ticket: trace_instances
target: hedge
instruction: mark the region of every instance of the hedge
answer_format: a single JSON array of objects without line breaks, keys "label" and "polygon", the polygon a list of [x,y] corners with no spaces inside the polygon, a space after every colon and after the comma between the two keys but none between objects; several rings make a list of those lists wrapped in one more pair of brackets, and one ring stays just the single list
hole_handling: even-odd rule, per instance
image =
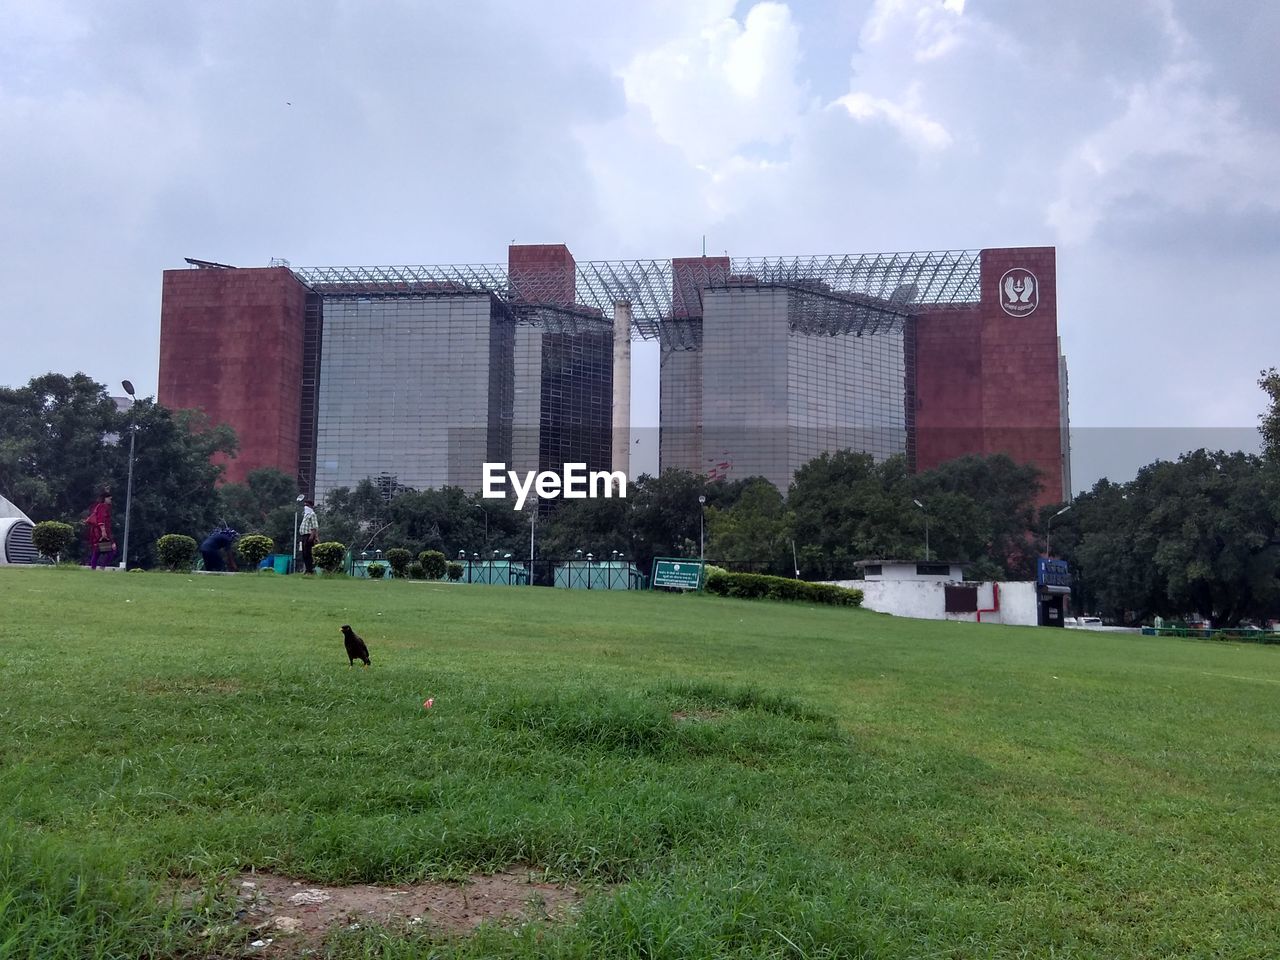
[{"label": "hedge", "polygon": [[782,577],[749,573],[733,573],[716,570],[708,575],[705,582],[706,591],[720,596],[750,599],[761,599],[800,601],[843,606],[861,606],[863,599],[863,591],[826,584],[814,583]]},{"label": "hedge", "polygon": [[408,575],[408,565],[413,558],[413,554],[407,549],[398,547],[387,550],[386,557],[394,578],[405,579]]},{"label": "hedge", "polygon": [[76,534],[75,530],[71,525],[56,521],[43,521],[34,525],[32,536],[33,543],[39,553],[49,560],[56,561],[61,554],[66,553],[75,540]]},{"label": "hedge", "polygon": [[197,542],[189,536],[178,534],[166,534],[158,539],[156,543],[157,554],[162,563],[171,571],[189,570],[194,566],[198,549]]},{"label": "hedge", "polygon": [[312,550],[313,558],[317,566],[327,573],[333,574],[341,569],[346,549],[345,545],[336,541],[327,541],[315,545]]},{"label": "hedge", "polygon": [[437,580],[444,578],[447,573],[447,561],[444,553],[436,550],[427,550],[420,553],[418,559],[424,570],[426,578]]}]

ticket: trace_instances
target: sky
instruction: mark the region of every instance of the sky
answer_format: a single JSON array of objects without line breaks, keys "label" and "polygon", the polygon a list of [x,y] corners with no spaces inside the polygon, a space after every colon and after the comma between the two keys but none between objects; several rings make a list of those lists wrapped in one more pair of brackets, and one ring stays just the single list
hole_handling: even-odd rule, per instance
[{"label": "sky", "polygon": [[[1280,363],[1274,288],[1280,276],[1280,7],[1274,0],[1077,0],[1068,4],[1036,0],[652,0],[618,5],[579,0],[440,0],[223,0],[217,4],[169,0],[0,0],[0,385],[19,385],[44,372],[84,372],[114,389],[126,377],[146,396],[156,391],[162,270],[184,267],[184,256],[255,267],[283,257],[295,266],[504,262],[508,243],[565,242],[580,260],[698,255],[766,256],[1046,245],[1057,247],[1059,328],[1070,370],[1074,486],[1131,478],[1139,464],[1201,445],[1256,449],[1260,369]],[[633,413],[638,432],[657,423],[656,349],[636,344]]]}]

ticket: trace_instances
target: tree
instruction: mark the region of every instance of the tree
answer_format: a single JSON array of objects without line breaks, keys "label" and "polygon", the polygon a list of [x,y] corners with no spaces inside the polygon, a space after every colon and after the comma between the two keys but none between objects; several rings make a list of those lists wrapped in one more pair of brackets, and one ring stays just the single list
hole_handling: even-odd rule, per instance
[{"label": "tree", "polygon": [[116,490],[118,503],[123,504],[124,479],[118,447],[121,419],[105,388],[80,372],[71,377],[51,373],[32,379],[24,388],[0,388],[0,490],[35,520],[58,520],[74,522],[84,515],[104,487]]},{"label": "tree", "polygon": [[276,550],[292,553],[293,527],[297,511],[298,484],[295,478],[275,468],[260,468],[249,472],[244,483],[225,483],[219,490],[221,519],[240,532],[260,532],[271,538]]},{"label": "tree", "polygon": [[708,554],[718,562],[731,563],[749,561],[755,563],[754,572],[791,575],[793,571],[789,540],[790,518],[782,495],[774,485],[765,478],[759,477],[746,482],[731,505],[722,508],[707,507],[708,535]]},{"label": "tree", "polygon": [[68,520],[76,526],[103,487],[114,493],[113,533],[123,548],[130,429],[134,431],[136,453],[130,523],[129,566],[147,566],[155,561],[155,541],[165,533],[182,532],[202,537],[217,520],[219,502],[215,486],[223,471],[209,459],[216,453],[233,454],[237,447],[234,433],[226,426],[213,427],[195,411],[172,412],[148,399],[119,412],[104,387],[80,373],[70,377],[52,373],[33,379],[25,388],[0,388],[0,487],[33,518]]},{"label": "tree", "polygon": [[1261,372],[1258,384],[1267,395],[1269,406],[1259,417],[1261,423],[1259,428],[1263,438],[1264,454],[1269,460],[1280,461],[1280,374],[1275,367]]},{"label": "tree", "polygon": [[1005,454],[971,455],[951,460],[918,475],[913,485],[917,496],[930,512],[931,536],[936,532],[939,549],[932,552],[939,558],[977,564],[985,560],[984,568],[1012,579],[1023,580],[1034,577],[1035,561],[1043,540],[1027,536],[1036,526],[1035,502],[1040,490],[1041,475],[1035,467],[1017,463]]},{"label": "tree", "polygon": [[1074,510],[1080,510],[1080,542],[1073,559],[1102,612],[1126,622],[1140,622],[1152,616],[1179,617],[1198,614],[1208,617],[1213,627],[1236,626],[1244,618],[1263,618],[1280,614],[1280,544],[1276,500],[1271,494],[1273,467],[1257,456],[1200,450],[1170,462],[1158,462],[1143,468],[1133,482],[1117,485],[1100,482],[1089,495],[1078,498]]},{"label": "tree", "polygon": [[802,466],[793,479],[787,501],[794,519],[793,526],[803,576],[830,578],[851,575],[855,560],[923,557],[923,528],[918,510],[911,503],[913,495],[905,458],[893,457],[878,465],[870,454],[846,450],[822,455]]},{"label": "tree", "polygon": [[682,469],[670,469],[656,476],[642,474],[628,490],[628,502],[631,506],[631,555],[641,570],[649,569],[655,557],[697,556],[699,529],[702,507],[697,500],[700,495],[707,495],[711,485],[701,476]]},{"label": "tree", "polygon": [[[216,485],[224,470],[210,459],[217,453],[234,454],[237,444],[230,426],[211,426],[205,416],[197,411],[171,411],[149,400],[138,401],[127,414],[121,416],[121,434],[126,436],[130,423],[137,425],[130,529],[129,566],[151,566],[155,561],[154,547],[159,536],[179,531],[200,540],[218,524],[220,503]],[[117,538],[123,548],[124,497],[116,495],[116,523],[121,527]],[[123,470],[127,470],[128,444],[117,452]]]}]

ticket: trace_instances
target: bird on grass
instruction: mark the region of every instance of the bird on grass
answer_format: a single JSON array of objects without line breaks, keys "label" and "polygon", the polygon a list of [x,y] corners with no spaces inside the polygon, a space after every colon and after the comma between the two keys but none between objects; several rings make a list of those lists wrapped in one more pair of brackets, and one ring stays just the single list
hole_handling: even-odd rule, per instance
[{"label": "bird on grass", "polygon": [[349,668],[353,666],[356,660],[361,660],[366,668],[371,664],[368,648],[364,641],[353,631],[350,625],[342,625],[341,630],[344,637],[344,645],[349,658]]}]

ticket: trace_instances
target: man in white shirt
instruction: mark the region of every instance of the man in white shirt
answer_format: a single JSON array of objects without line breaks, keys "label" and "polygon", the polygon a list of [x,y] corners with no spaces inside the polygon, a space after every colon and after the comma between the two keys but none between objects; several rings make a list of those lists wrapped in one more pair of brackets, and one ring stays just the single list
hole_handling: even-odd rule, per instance
[{"label": "man in white shirt", "polygon": [[314,508],[314,501],[307,498],[304,502],[303,515],[299,529],[304,567],[304,575],[314,575],[314,569],[313,548],[318,541],[318,518]]}]

